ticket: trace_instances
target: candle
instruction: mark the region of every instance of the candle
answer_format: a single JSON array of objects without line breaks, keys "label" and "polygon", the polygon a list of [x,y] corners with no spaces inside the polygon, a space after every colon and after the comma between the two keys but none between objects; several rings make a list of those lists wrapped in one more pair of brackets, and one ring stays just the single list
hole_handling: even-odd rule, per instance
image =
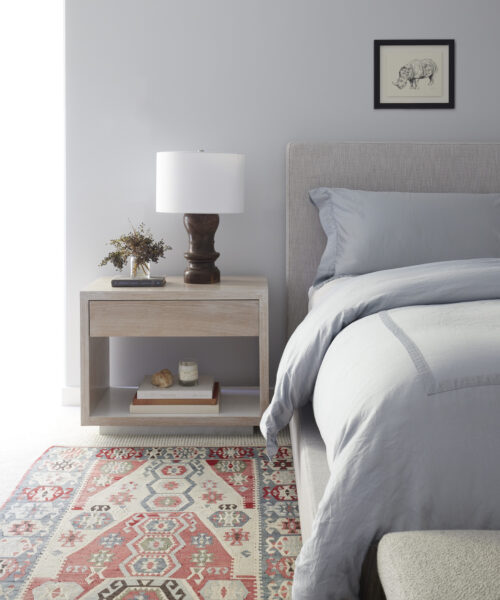
[{"label": "candle", "polygon": [[197,363],[193,360],[189,359],[190,360],[179,360],[179,383],[184,386],[193,386],[198,384],[198,367]]}]

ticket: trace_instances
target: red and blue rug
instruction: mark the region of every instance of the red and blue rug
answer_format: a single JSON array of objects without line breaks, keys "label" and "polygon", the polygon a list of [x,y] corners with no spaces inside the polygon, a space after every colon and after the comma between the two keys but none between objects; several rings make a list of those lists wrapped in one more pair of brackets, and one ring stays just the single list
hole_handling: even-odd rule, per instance
[{"label": "red and blue rug", "polygon": [[0,512],[0,599],[47,600],[283,600],[291,597],[294,562],[301,546],[299,518],[291,448],[282,446],[273,461],[267,461],[264,447],[87,448],[52,447],[36,462]]}]

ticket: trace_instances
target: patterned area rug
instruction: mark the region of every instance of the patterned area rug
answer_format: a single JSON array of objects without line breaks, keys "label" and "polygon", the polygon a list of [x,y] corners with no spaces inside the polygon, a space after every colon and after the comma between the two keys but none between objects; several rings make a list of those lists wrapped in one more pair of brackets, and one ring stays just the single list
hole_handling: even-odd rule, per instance
[{"label": "patterned area rug", "polygon": [[268,462],[263,447],[224,447],[202,448],[188,446],[165,448],[98,448],[52,447],[35,463],[0,513],[0,599],[47,600],[192,600],[274,600],[290,598],[294,563],[301,545],[299,519],[291,449],[282,446],[274,460]]}]

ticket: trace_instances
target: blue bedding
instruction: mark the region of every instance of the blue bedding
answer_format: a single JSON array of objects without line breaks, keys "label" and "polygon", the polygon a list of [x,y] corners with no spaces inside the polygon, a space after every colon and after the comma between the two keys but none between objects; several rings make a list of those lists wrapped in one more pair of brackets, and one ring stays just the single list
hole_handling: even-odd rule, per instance
[{"label": "blue bedding", "polygon": [[330,479],[318,510],[311,538],[305,543],[297,560],[292,599],[341,600],[357,598],[361,565],[368,546],[388,531],[419,529],[500,528],[500,435],[500,259],[474,259],[426,264],[383,271],[337,280],[291,336],[281,360],[273,399],[260,424],[271,456],[276,452],[276,433],[288,423],[295,409],[312,400],[316,419],[326,446],[330,470]]}]

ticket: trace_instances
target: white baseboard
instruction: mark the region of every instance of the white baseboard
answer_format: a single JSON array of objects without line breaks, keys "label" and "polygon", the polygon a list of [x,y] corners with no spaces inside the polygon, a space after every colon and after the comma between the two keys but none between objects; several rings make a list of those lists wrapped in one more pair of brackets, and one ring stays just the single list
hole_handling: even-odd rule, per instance
[{"label": "white baseboard", "polygon": [[80,406],[81,402],[80,401],[80,387],[74,386],[67,386],[62,388],[62,406]]},{"label": "white baseboard", "polygon": [[220,426],[206,427],[195,427],[185,426],[181,427],[177,426],[171,427],[158,427],[138,426],[134,427],[118,426],[99,426],[99,433],[102,435],[215,435],[231,436],[246,435],[251,435],[255,432],[253,426],[231,427]]}]

